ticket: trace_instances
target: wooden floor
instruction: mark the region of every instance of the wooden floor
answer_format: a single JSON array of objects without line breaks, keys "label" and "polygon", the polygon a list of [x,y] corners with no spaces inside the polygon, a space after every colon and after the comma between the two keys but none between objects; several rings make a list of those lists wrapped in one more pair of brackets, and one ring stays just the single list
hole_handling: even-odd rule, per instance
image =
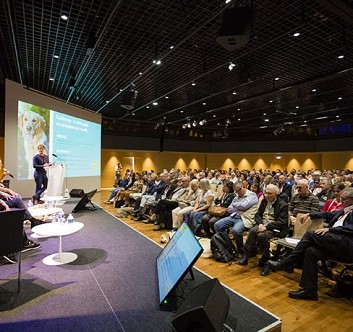
[{"label": "wooden floor", "polygon": [[[273,273],[266,277],[259,276],[260,270],[257,266],[257,260],[250,260],[248,267],[239,266],[234,263],[230,265],[219,263],[212,259],[201,258],[197,261],[196,266],[210,276],[218,278],[221,282],[269,311],[282,319],[282,331],[353,331],[353,301],[345,298],[332,298],[325,294],[331,287],[332,282],[321,276],[319,280],[319,302],[289,299],[287,295],[289,290],[297,290],[300,276],[300,270],[296,270],[294,274],[288,274],[284,272]],[[121,220],[160,245],[159,239],[163,231],[152,231],[153,225],[136,222],[126,217]],[[109,212],[114,215],[116,210],[112,205],[107,205],[102,202],[109,196],[110,191],[103,191],[98,193],[94,196],[93,201]]]}]

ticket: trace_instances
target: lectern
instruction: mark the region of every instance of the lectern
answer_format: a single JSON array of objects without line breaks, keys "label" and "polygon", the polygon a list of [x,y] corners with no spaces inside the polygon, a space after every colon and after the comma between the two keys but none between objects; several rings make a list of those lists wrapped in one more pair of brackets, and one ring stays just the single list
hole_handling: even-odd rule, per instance
[{"label": "lectern", "polygon": [[48,186],[47,188],[48,196],[62,196],[64,179],[64,174],[66,165],[62,164],[63,165],[54,165],[50,166],[47,170],[48,180]]}]

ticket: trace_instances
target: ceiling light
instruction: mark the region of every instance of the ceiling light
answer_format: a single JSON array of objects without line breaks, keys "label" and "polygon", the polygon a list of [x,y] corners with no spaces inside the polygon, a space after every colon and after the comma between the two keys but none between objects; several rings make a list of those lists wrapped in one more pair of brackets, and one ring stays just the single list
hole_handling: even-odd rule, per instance
[{"label": "ceiling light", "polygon": [[270,100],[269,103],[273,103],[273,100]]},{"label": "ceiling light", "polygon": [[181,110],[180,113],[183,113],[185,111]]},{"label": "ceiling light", "polygon": [[236,109],[239,111],[241,111],[241,109],[239,108]]},{"label": "ceiling light", "polygon": [[201,104],[205,106],[206,104],[206,102],[204,102]]},{"label": "ceiling light", "polygon": [[344,54],[342,53],[341,53],[336,57],[339,59],[343,59],[344,58]]},{"label": "ceiling light", "polygon": [[279,154],[278,156],[277,154],[276,159],[280,160],[282,158]]},{"label": "ceiling light", "polygon": [[238,93],[234,91],[234,92],[231,93],[234,95],[236,95]]},{"label": "ceiling light", "polygon": [[106,100],[106,103],[109,103],[109,100]]},{"label": "ceiling light", "polygon": [[192,82],[191,85],[194,86],[197,84],[194,82]]},{"label": "ceiling light", "polygon": [[226,0],[225,3],[226,4],[227,4],[232,1],[230,0]]},{"label": "ceiling light", "polygon": [[217,116],[214,114],[213,117],[214,118]]},{"label": "ceiling light", "polygon": [[144,73],[140,72],[139,71],[139,75],[142,75]]},{"label": "ceiling light", "polygon": [[194,128],[195,127],[197,126],[197,121],[195,119],[192,124]]},{"label": "ceiling light", "polygon": [[329,117],[325,116],[320,117],[316,118],[316,120],[326,119]]},{"label": "ceiling light", "polygon": [[298,32],[296,32],[292,34],[294,35],[292,36],[296,37],[300,36],[300,33]]},{"label": "ceiling light", "polygon": [[314,88],[310,91],[315,92],[318,90],[315,88]]},{"label": "ceiling light", "polygon": [[169,99],[169,96],[165,96],[165,99]]},{"label": "ceiling light", "polygon": [[135,113],[131,113],[132,116],[135,116]]},{"label": "ceiling light", "polygon": [[342,97],[338,97],[338,100],[342,100]]},{"label": "ceiling light", "polygon": [[145,107],[148,109],[151,107],[147,106]]},{"label": "ceiling light", "polygon": [[280,78],[279,77],[275,77],[275,81],[278,81]]},{"label": "ceiling light", "polygon": [[60,56],[55,54],[52,56],[56,59],[60,58],[58,57]]},{"label": "ceiling light", "polygon": [[175,46],[170,46],[170,49],[173,49],[174,47]]},{"label": "ceiling light", "polygon": [[156,102],[155,100],[152,104],[155,106],[159,105],[158,104],[157,100]]},{"label": "ceiling light", "polygon": [[238,117],[238,121],[241,121],[240,117],[239,119]]},{"label": "ceiling light", "polygon": [[268,115],[266,114],[268,113],[263,113],[264,116]]},{"label": "ceiling light", "polygon": [[299,109],[299,106],[294,107],[297,109]]},{"label": "ceiling light", "polygon": [[54,81],[54,78],[52,77],[49,78],[50,81]]},{"label": "ceiling light", "polygon": [[235,65],[233,62],[230,62],[228,67],[229,71],[232,71],[234,69]]},{"label": "ceiling light", "polygon": [[341,116],[337,115],[336,114],[336,118],[339,118]]},{"label": "ceiling light", "polygon": [[159,59],[155,59],[154,61],[153,59],[153,64],[160,65],[161,64],[161,60]]},{"label": "ceiling light", "polygon": [[184,129],[186,129],[187,125],[188,124],[183,124],[182,127]]},{"label": "ceiling light", "polygon": [[269,122],[269,119],[267,118],[263,120],[266,122]]},{"label": "ceiling light", "polygon": [[260,126],[262,127],[258,127],[261,129],[267,128],[269,126]]},{"label": "ceiling light", "polygon": [[66,20],[68,20],[68,16],[66,14],[62,14],[61,17],[61,19]]}]

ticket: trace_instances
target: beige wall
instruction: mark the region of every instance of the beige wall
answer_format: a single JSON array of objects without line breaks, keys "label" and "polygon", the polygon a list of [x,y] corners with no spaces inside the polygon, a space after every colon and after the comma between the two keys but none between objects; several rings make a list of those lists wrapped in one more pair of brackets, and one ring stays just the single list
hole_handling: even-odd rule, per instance
[{"label": "beige wall", "polygon": [[[173,167],[183,170],[196,168],[203,169],[207,167],[211,169],[221,169],[228,170],[229,168],[250,169],[269,169],[274,170],[278,168],[282,170],[286,168],[287,170],[296,169],[302,169],[306,171],[310,169],[349,169],[353,170],[353,152],[297,153],[231,153],[191,153],[169,152],[152,152],[134,151],[112,150],[103,149],[102,152],[102,169],[101,188],[111,188],[114,182],[114,166],[119,162],[121,162],[125,171],[127,167],[124,164],[124,158],[134,157],[135,161],[135,165],[134,170],[138,172],[153,169],[158,172],[165,168],[169,169]],[[282,159],[276,159],[279,155]]]}]

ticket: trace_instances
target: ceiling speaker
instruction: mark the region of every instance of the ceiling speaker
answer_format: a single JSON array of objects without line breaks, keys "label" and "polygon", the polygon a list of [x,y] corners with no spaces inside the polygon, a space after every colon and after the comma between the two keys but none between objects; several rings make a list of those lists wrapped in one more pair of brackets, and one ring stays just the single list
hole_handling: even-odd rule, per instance
[{"label": "ceiling speaker", "polygon": [[134,107],[136,100],[138,91],[133,89],[128,89],[130,90],[125,91],[122,102],[120,106],[128,110],[132,110]]},{"label": "ceiling speaker", "polygon": [[249,42],[252,26],[252,12],[250,7],[238,7],[234,8],[230,8],[223,11],[222,24],[217,38],[216,42],[229,51],[235,50],[245,45]]}]

